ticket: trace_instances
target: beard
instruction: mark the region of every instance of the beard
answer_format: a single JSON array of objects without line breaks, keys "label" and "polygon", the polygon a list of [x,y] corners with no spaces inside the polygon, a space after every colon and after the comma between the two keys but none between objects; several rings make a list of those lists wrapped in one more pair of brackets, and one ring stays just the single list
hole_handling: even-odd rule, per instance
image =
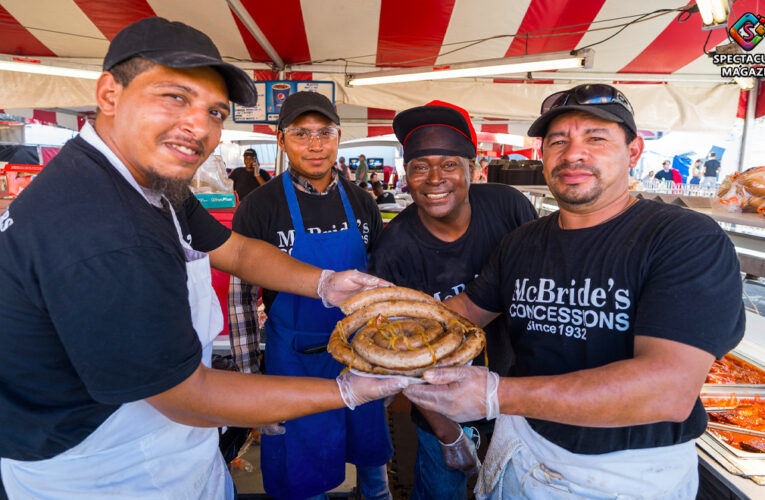
[{"label": "beard", "polygon": [[149,188],[155,191],[160,192],[165,196],[174,208],[179,208],[190,194],[189,186],[192,178],[182,179],[168,178],[160,175],[153,169],[148,169],[148,178]]},{"label": "beard", "polygon": [[[584,205],[596,200],[603,193],[603,187],[600,181],[600,173],[598,169],[592,166],[579,164],[573,165],[566,162],[557,166],[551,171],[548,186],[551,192],[558,201],[571,205]],[[587,189],[577,186],[565,186],[559,189],[556,180],[557,176],[563,171],[574,168],[580,170],[584,170],[592,173],[595,183],[591,188]]]}]

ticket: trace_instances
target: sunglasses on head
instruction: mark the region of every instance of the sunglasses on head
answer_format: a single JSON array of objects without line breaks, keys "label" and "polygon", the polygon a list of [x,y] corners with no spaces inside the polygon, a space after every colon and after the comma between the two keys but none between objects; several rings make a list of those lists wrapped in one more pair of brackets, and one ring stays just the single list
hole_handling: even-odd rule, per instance
[{"label": "sunglasses on head", "polygon": [[581,85],[568,90],[557,92],[547,97],[542,103],[541,112],[543,114],[552,109],[563,106],[575,104],[582,105],[618,104],[624,107],[632,114],[634,114],[632,107],[626,97],[617,89],[608,85],[602,84],[589,84],[587,85]]}]

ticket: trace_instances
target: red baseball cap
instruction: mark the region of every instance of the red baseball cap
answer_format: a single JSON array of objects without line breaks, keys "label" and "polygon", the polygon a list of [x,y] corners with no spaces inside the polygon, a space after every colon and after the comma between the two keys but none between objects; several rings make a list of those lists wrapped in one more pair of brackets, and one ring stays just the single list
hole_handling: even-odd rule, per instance
[{"label": "red baseball cap", "polygon": [[454,131],[464,138],[464,144],[460,144],[453,153],[458,156],[474,158],[477,152],[477,136],[467,111],[459,106],[439,100],[434,100],[423,106],[408,109],[396,115],[393,121],[393,129],[397,138],[404,147],[405,162],[412,158],[407,158],[407,144],[412,134],[426,127],[442,126]]}]

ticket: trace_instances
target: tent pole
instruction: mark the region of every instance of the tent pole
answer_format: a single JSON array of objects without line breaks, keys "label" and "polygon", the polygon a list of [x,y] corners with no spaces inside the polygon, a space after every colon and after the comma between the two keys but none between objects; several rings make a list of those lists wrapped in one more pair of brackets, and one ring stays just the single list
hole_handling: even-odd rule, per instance
[{"label": "tent pole", "polygon": [[285,65],[278,53],[273,47],[265,35],[251,16],[240,0],[226,0],[229,6],[234,13],[245,26],[261,47],[272,60],[277,70],[283,69]]},{"label": "tent pole", "polygon": [[752,132],[752,127],[754,126],[756,107],[759,92],[760,80],[756,78],[754,87],[749,91],[740,145],[740,153],[737,171],[742,172],[747,164],[746,162],[746,158],[748,151],[748,146],[749,138]]},{"label": "tent pole", "polygon": [[[286,156],[284,151],[277,145],[277,151],[275,161],[275,175],[278,175],[282,173],[286,170]],[[282,68],[277,75],[278,80],[286,80],[286,71]]]}]

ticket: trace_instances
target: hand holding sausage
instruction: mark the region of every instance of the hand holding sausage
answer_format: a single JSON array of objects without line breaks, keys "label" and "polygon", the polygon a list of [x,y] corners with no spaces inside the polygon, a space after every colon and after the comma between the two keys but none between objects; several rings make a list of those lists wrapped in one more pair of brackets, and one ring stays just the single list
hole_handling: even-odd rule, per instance
[{"label": "hand holding sausage", "polygon": [[330,270],[323,270],[319,279],[317,290],[317,294],[322,300],[324,306],[330,308],[338,305],[358,293],[380,287],[391,286],[391,283],[376,277],[354,270],[338,272]]},{"label": "hand holding sausage", "polygon": [[336,379],[340,392],[343,401],[349,409],[353,410],[355,407],[368,402],[394,395],[398,393],[409,384],[409,380],[404,377],[396,377],[380,378],[355,375],[349,371],[345,371],[339,375]]},{"label": "hand holding sausage", "polygon": [[499,376],[485,367],[471,366],[458,366],[431,369],[425,372],[423,378],[431,385],[415,385],[405,388],[404,393],[411,402],[432,411],[438,412],[457,422],[465,422],[482,418],[493,419],[499,415],[499,406],[497,390],[499,383]]}]

